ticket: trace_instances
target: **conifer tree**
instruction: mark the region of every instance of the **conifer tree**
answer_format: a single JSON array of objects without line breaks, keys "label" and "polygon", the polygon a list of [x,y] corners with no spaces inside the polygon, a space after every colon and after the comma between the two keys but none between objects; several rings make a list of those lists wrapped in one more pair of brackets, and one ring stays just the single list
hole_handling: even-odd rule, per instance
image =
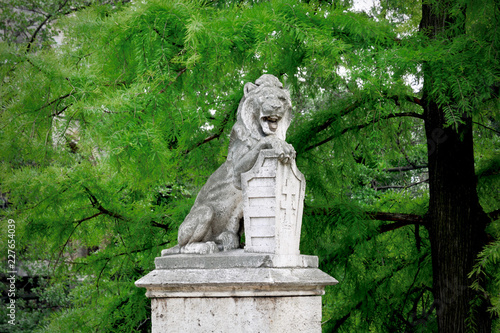
[{"label": "conifer tree", "polygon": [[[308,180],[301,252],[319,255],[321,267],[341,282],[327,290],[323,303],[324,331],[421,332],[489,332],[498,328],[500,272],[495,264],[500,254],[498,214],[499,205],[498,36],[499,5],[495,0],[427,1],[419,5],[397,0],[385,1],[366,14],[349,10],[349,2],[302,2],[291,0],[258,2],[155,0],[118,6],[92,5],[58,21],[56,27],[64,32],[63,46],[27,51],[30,41],[20,44],[1,42],[0,191],[5,202],[1,222],[16,219],[18,252],[23,262],[45,263],[50,286],[39,291],[37,301],[46,307],[49,293],[61,295],[58,311],[41,321],[40,331],[67,332],[76,326],[83,331],[147,331],[150,325],[148,299],[132,282],[153,269],[154,258],[162,249],[174,245],[178,228],[208,176],[224,161],[243,85],[266,73],[276,74],[291,91],[295,110],[287,141],[297,149],[297,164]],[[83,249],[88,255],[76,256]]]}]

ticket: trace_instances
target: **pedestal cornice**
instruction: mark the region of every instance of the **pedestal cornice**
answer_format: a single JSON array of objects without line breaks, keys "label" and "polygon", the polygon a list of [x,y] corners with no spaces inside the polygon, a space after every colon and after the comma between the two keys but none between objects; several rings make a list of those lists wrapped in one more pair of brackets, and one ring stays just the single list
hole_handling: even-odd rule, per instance
[{"label": "pedestal cornice", "polygon": [[[143,287],[147,289],[147,296],[152,298],[165,297],[221,297],[286,296],[323,295],[325,286],[336,284],[336,280],[317,268],[318,262],[317,257],[300,255],[296,256],[282,256],[267,254],[246,253],[242,250],[231,251],[207,255],[194,255],[182,254],[156,258],[156,269],[140,279],[135,283],[137,287]],[[283,265],[287,262],[292,264]]]}]

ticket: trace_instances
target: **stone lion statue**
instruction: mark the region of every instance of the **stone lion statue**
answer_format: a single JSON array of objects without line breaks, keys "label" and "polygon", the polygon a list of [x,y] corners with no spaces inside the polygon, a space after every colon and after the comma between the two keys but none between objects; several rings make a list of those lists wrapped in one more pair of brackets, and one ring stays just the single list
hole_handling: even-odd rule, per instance
[{"label": "stone lion statue", "polygon": [[255,163],[261,149],[275,149],[281,163],[288,163],[297,156],[294,148],[289,144],[285,142],[286,133],[291,121],[291,102],[289,92],[284,89],[280,81],[274,75],[264,74],[253,83],[247,83],[244,87],[244,95],[238,107],[237,120],[232,129],[227,160],[209,178],[200,191],[191,210],[179,228],[178,235],[178,245],[162,251],[162,256],[179,253],[196,253],[203,254],[229,250],[238,248],[240,244],[240,237],[243,226],[243,203],[241,185],[241,174],[251,169]]}]

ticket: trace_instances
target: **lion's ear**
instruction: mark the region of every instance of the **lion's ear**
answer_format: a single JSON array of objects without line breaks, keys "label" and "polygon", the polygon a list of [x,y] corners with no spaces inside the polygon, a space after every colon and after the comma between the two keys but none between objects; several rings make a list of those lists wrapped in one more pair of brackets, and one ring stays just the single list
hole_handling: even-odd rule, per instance
[{"label": "lion's ear", "polygon": [[252,91],[258,87],[258,86],[250,82],[249,82],[245,84],[244,89],[244,95],[246,98],[248,94]]}]

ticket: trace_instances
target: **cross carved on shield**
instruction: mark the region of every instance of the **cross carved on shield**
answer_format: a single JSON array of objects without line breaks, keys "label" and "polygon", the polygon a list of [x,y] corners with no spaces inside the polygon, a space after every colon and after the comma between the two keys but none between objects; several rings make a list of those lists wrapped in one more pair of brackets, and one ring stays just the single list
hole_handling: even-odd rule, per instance
[{"label": "cross carved on shield", "polygon": [[284,229],[288,230],[292,229],[292,225],[296,222],[296,216],[298,193],[298,186],[289,186],[290,179],[286,179],[282,187],[282,192],[281,209],[285,211],[282,215],[282,224]]}]

